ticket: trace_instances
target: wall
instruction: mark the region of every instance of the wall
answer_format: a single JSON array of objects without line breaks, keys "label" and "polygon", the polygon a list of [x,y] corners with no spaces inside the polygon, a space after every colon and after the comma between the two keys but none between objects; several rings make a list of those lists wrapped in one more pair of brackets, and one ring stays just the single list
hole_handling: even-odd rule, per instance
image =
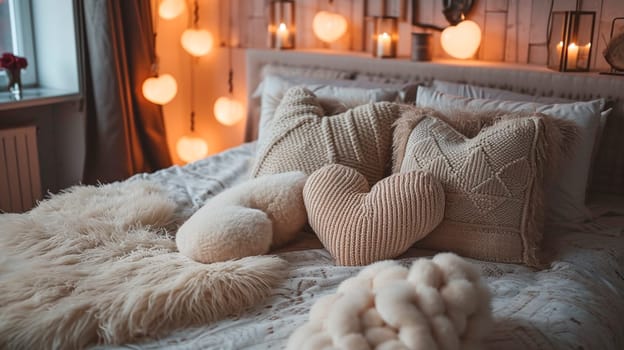
[{"label": "wall", "polygon": [[[385,10],[386,14],[399,15],[403,18],[399,26],[400,37],[399,56],[410,56],[410,32],[423,30],[411,25],[412,13],[416,12],[418,21],[444,27],[448,25],[442,13],[443,5],[442,0],[317,0],[296,0],[297,48],[312,48],[327,47],[342,50],[361,50],[364,46],[362,34],[366,20],[365,14],[380,15]],[[467,17],[481,25],[483,36],[482,44],[476,58],[482,60],[546,65],[546,37],[551,1],[547,0],[474,0],[473,9]],[[624,0],[581,0],[581,10],[596,11],[596,21],[592,67],[597,70],[608,70],[608,65],[601,54],[606,45],[604,38],[608,38],[613,17],[624,17]],[[251,0],[252,4],[246,5],[250,0],[234,0],[240,2],[240,8],[245,7],[248,11],[240,12],[239,21],[242,45],[246,47],[262,47],[266,42],[266,19],[264,6],[265,0]],[[349,35],[336,44],[326,45],[317,40],[312,33],[312,18],[317,11],[328,9],[340,13],[349,20],[351,29]],[[553,11],[575,10],[576,0],[552,0]],[[434,32],[436,46],[434,52],[434,58],[447,58],[439,44],[439,32]]]},{"label": "wall", "polygon": [[[417,13],[418,21],[443,26],[448,25],[442,14],[442,0],[314,0],[296,0],[297,48],[326,48],[343,51],[353,50],[358,51],[365,50],[367,43],[365,35],[366,15],[380,14],[384,11],[388,14],[401,15],[399,51],[399,56],[410,56],[410,32],[423,30],[411,25],[413,11]],[[473,9],[468,17],[480,25],[483,32],[482,44],[476,58],[482,60],[544,65],[547,59],[546,46],[546,31],[550,4],[550,0],[475,0]],[[264,48],[267,44],[266,30],[267,26],[266,6],[267,0],[199,0],[200,10],[200,27],[210,30],[215,36],[217,43],[226,42],[228,31],[231,27],[231,44],[238,48],[233,50],[234,94],[241,102],[245,100],[245,79],[244,48]],[[178,80],[179,92],[175,99],[164,107],[169,146],[176,163],[182,163],[175,154],[175,142],[189,129],[191,57],[180,47],[179,38],[183,31],[190,23],[189,10],[184,15],[172,20],[160,19],[157,23],[157,49],[160,56],[161,72],[173,74]],[[198,59],[195,70],[196,80],[195,92],[197,119],[197,132],[209,141],[210,155],[238,144],[243,140],[244,121],[233,127],[222,126],[215,121],[212,109],[215,100],[227,91],[228,49],[217,47],[208,55]],[[593,70],[608,70],[608,65],[600,53],[606,45],[603,37],[608,38],[612,18],[624,15],[624,0],[582,0],[582,9],[597,12],[592,62]],[[350,31],[336,43],[326,44],[316,39],[312,32],[312,19],[318,10],[328,10],[343,14],[349,22]],[[571,10],[575,8],[575,0],[553,0],[553,10]],[[448,58],[439,45],[439,32],[434,32],[434,59]],[[229,5],[236,10],[232,18],[232,27],[228,25]]]},{"label": "wall", "polygon": [[[31,0],[35,51],[40,54],[36,62],[39,87],[53,89],[60,95],[72,95],[61,98],[64,102],[57,102],[35,106],[0,110],[0,128],[10,128],[15,126],[36,125],[42,189],[42,193],[55,192],[81,182],[85,155],[85,116],[80,103],[77,47],[74,26],[73,0],[60,0],[52,2],[47,0]],[[57,98],[49,99],[58,101]]]},{"label": "wall", "polygon": [[[179,17],[167,20],[155,16],[154,25],[157,36],[156,50],[160,60],[160,73],[171,73],[177,80],[178,92],[175,98],[169,103],[163,106],[169,148],[175,163],[182,164],[175,151],[175,146],[178,139],[190,130],[191,97],[191,74],[194,74],[194,92],[196,117],[195,132],[208,141],[210,155],[240,144],[243,140],[244,130],[244,121],[230,127],[222,125],[215,120],[213,110],[214,103],[219,96],[228,94],[228,65],[229,57],[227,48],[220,47],[220,23],[226,29],[221,34],[227,37],[227,18],[219,15],[219,0],[199,0],[199,27],[211,31],[215,40],[215,46],[210,53],[199,58],[193,58],[181,47],[180,38],[183,32],[192,22],[192,11],[187,10]],[[244,66],[244,50],[233,48],[232,57],[234,72],[234,96],[242,102],[246,98]]]},{"label": "wall", "polygon": [[67,187],[81,182],[85,153],[85,138],[84,134],[85,122],[85,117],[79,102],[65,102],[40,106],[0,111],[0,128],[8,128],[25,125],[36,125],[42,188],[42,193],[56,192]]}]

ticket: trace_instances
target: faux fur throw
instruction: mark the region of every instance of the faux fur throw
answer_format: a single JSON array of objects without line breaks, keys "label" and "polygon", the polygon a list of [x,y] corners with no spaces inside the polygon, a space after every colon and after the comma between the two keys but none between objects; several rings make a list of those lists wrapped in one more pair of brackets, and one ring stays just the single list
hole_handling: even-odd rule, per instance
[{"label": "faux fur throw", "polygon": [[393,261],[383,261],[368,266],[356,276],[341,283],[336,293],[322,297],[310,310],[309,321],[294,332],[289,339],[287,346],[288,350],[326,349],[366,350],[371,349],[411,349],[426,350],[479,349],[481,341],[491,327],[492,321],[489,290],[480,277],[479,271],[470,263],[451,253],[437,254],[432,260],[422,258],[415,261],[409,269]]},{"label": "faux fur throw", "polygon": [[117,344],[136,341],[142,338],[162,336],[175,329],[210,322],[257,303],[270,294],[271,289],[283,276],[286,266],[283,260],[273,257],[252,257],[239,260],[207,265],[194,262],[178,253],[173,240],[163,228],[172,220],[175,207],[162,190],[146,182],[136,181],[105,185],[100,187],[78,186],[41,203],[27,214],[0,214],[0,349],[77,349],[98,343]]},{"label": "faux fur throw", "polygon": [[308,214],[309,223],[325,247],[340,265],[366,265],[380,260],[398,257],[417,241],[431,232],[443,219],[445,203],[443,186],[429,172],[417,171],[395,174],[381,180],[371,188],[362,174],[351,168],[336,163],[319,169],[310,176],[304,187],[303,197]]}]

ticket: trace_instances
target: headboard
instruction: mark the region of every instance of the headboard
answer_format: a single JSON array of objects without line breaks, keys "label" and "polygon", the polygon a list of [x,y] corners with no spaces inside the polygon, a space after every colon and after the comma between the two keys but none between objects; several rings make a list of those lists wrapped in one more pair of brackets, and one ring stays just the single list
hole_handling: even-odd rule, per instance
[{"label": "headboard", "polygon": [[563,73],[552,71],[540,66],[474,61],[453,61],[413,62],[407,59],[378,59],[362,53],[341,53],[317,50],[311,51],[286,51],[255,49],[248,49],[247,54],[247,66],[248,116],[245,140],[250,141],[256,138],[258,127],[259,98],[253,99],[251,95],[260,82],[262,67],[269,63],[296,66],[319,67],[338,69],[360,73],[371,73],[408,80],[426,82],[437,79],[505,89],[521,93],[581,100],[605,98],[613,108],[606,125],[592,170],[591,191],[624,194],[624,77],[592,73]]}]

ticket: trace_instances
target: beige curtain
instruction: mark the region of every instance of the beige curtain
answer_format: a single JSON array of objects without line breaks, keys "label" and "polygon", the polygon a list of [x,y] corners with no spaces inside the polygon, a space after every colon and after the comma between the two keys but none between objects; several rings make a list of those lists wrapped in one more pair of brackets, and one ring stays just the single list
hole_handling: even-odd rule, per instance
[{"label": "beige curtain", "polygon": [[81,25],[84,51],[84,64],[83,77],[86,106],[87,144],[85,167],[83,175],[83,182],[89,184],[100,182],[105,183],[124,179],[138,172],[149,172],[172,165],[167,145],[163,116],[161,107],[151,103],[144,98],[141,91],[142,82],[151,75],[152,61],[155,55],[150,0],[77,0],[78,12],[82,17]]}]

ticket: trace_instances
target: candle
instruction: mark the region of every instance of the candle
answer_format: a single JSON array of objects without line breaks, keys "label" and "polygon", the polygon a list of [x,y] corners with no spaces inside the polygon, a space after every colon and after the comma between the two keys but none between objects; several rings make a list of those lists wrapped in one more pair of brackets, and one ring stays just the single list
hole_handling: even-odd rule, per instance
[{"label": "candle", "polygon": [[290,46],[289,43],[289,32],[287,26],[282,21],[278,27],[278,29],[276,35],[276,47],[279,48],[286,48]]},{"label": "candle", "polygon": [[563,41],[561,41],[557,44],[556,48],[557,52],[557,56],[556,56],[559,60],[559,62],[561,62],[562,54],[563,45]]},{"label": "candle", "polygon": [[392,46],[391,38],[389,34],[385,32],[382,32],[384,33],[378,35],[377,44],[377,57],[391,56],[392,50]]},{"label": "candle", "polygon": [[575,43],[571,43],[568,47],[567,54],[567,64],[566,68],[569,69],[576,69],[577,67],[577,62],[579,50],[579,48]]}]

